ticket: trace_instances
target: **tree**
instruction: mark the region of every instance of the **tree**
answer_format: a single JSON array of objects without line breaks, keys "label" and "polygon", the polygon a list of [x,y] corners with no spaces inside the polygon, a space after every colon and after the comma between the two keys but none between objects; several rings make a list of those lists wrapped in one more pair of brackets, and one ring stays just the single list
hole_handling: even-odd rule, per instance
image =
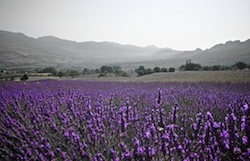
[{"label": "tree", "polygon": [[146,70],[146,74],[152,74],[153,72],[151,68],[147,68]]},{"label": "tree", "polygon": [[145,67],[143,66],[139,66],[139,68],[137,69],[145,71]]},{"label": "tree", "polygon": [[187,60],[186,59],[186,64],[185,65],[181,65],[179,68],[180,71],[187,71],[192,70],[190,71],[196,70],[200,70],[202,68],[200,64],[191,63],[191,59]]},{"label": "tree", "polygon": [[171,67],[170,69],[169,67],[169,72],[175,72],[175,68]]},{"label": "tree", "polygon": [[107,72],[108,73],[112,73],[113,72],[113,68],[109,66],[104,65],[104,66],[101,67],[101,73]]},{"label": "tree", "polygon": [[135,69],[135,72],[139,75],[137,76],[142,76],[147,74],[146,69],[145,70],[144,66],[139,66],[139,68],[137,69]]},{"label": "tree", "polygon": [[100,69],[95,69],[95,73],[100,73]]},{"label": "tree", "polygon": [[64,76],[64,74],[61,70],[60,72],[59,70],[58,75],[60,78]]},{"label": "tree", "polygon": [[204,66],[203,69],[205,71],[211,70],[211,67],[207,66]]},{"label": "tree", "polygon": [[20,78],[21,81],[25,81],[28,80],[28,76],[29,75],[25,74]]},{"label": "tree", "polygon": [[88,68],[84,68],[83,72],[82,70],[83,75],[85,75],[90,74],[90,70]]},{"label": "tree", "polygon": [[71,70],[69,73],[69,75],[73,78],[79,75],[79,72],[76,70]]},{"label": "tree", "polygon": [[113,66],[113,70],[116,76],[121,76],[122,75],[122,71],[120,66]]},{"label": "tree", "polygon": [[[185,65],[181,65],[179,68],[180,71],[185,71],[186,65]],[[187,64],[188,61],[186,61],[186,64]]]},{"label": "tree", "polygon": [[107,72],[102,72],[98,75],[98,79],[100,77],[106,77],[107,76]]},{"label": "tree", "polygon": [[236,68],[241,70],[247,68],[247,64],[243,62],[240,61],[235,64]]},{"label": "tree", "polygon": [[142,76],[146,74],[145,73],[143,70],[138,70],[136,71],[138,75],[138,76]]},{"label": "tree", "polygon": [[41,72],[44,73],[50,73],[54,76],[58,75],[57,74],[57,70],[53,67],[48,67],[44,68]]},{"label": "tree", "polygon": [[195,66],[195,64],[193,63],[188,63],[187,65],[186,63],[185,70],[194,70]]},{"label": "tree", "polygon": [[220,66],[218,65],[213,65],[212,68],[213,72],[214,71],[220,70]]},{"label": "tree", "polygon": [[161,72],[167,72],[168,71],[167,68],[163,67],[161,68]]},{"label": "tree", "polygon": [[201,65],[200,64],[188,63],[187,65],[186,63],[185,70],[200,70],[201,69]]},{"label": "tree", "polygon": [[121,76],[124,77],[129,77],[129,75],[125,72],[123,70]]},{"label": "tree", "polygon": [[108,71],[108,66],[104,66],[106,65],[102,66],[100,69],[102,74],[103,73]]},{"label": "tree", "polygon": [[155,67],[153,70],[155,73],[160,72],[160,67]]},{"label": "tree", "polygon": [[115,72],[122,70],[121,69],[121,67],[119,66],[113,66],[114,73]]}]

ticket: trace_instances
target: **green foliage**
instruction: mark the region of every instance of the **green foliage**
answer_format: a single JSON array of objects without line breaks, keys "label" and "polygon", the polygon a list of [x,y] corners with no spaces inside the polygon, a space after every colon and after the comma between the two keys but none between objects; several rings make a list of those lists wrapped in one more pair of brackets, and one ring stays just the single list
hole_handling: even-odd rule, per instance
[{"label": "green foliage", "polygon": [[[229,70],[233,67],[239,69],[239,65],[240,66],[246,67],[247,64],[244,65],[244,63],[240,62],[237,64],[237,63],[231,67],[223,65],[219,65],[207,66],[202,66],[199,64],[191,63],[191,60],[187,60],[185,65],[181,65],[179,68],[180,71],[195,71],[200,70],[209,71],[214,70],[212,71],[223,70]],[[238,64],[238,68],[237,66]]]},{"label": "green foliage", "polygon": [[139,66],[138,70],[145,71],[145,67],[143,66]]},{"label": "green foliage", "polygon": [[226,66],[220,66],[220,70],[230,70],[231,68],[232,67]]},{"label": "green foliage", "polygon": [[88,68],[84,68],[83,72],[82,70],[83,75],[85,75],[90,74],[90,70]]},{"label": "green foliage", "polygon": [[25,81],[28,80],[28,76],[29,75],[25,74],[20,78],[21,81]]},{"label": "green foliage", "polygon": [[220,70],[220,66],[218,65],[213,65],[211,69],[214,71],[216,71]]},{"label": "green foliage", "polygon": [[78,77],[76,76],[79,76],[79,72],[76,70],[71,70],[70,69],[69,74],[72,78]]},{"label": "green foliage", "polygon": [[152,74],[153,72],[154,71],[150,68],[147,68],[146,71],[147,74]]},{"label": "green foliage", "polygon": [[161,72],[167,72],[168,71],[167,68],[163,68],[165,67],[161,68]]},{"label": "green foliage", "polygon": [[121,67],[119,66],[113,66],[113,70],[114,72],[118,72],[121,71]]},{"label": "green foliage", "polygon": [[144,66],[139,66],[139,68],[137,69],[135,69],[135,72],[139,75],[137,76],[142,76],[147,74],[146,70]]},{"label": "green foliage", "polygon": [[126,72],[122,71],[120,66],[107,66],[105,65],[100,68],[101,69],[97,69],[96,68],[95,73],[101,73],[97,76],[100,77],[107,77],[108,75],[108,73],[114,73],[117,77],[122,76],[122,77],[126,77],[128,76]]},{"label": "green foliage", "polygon": [[107,73],[105,71],[104,73],[100,73],[98,76],[98,78],[102,77],[106,77],[107,75]]},{"label": "green foliage", "polygon": [[167,68],[163,67],[162,68],[158,67],[154,67],[153,69],[149,68],[146,69],[144,66],[139,66],[139,68],[135,69],[135,71],[137,74],[137,76],[141,76],[154,73],[161,72],[167,72],[168,71]]},{"label": "green foliage", "polygon": [[48,67],[44,68],[41,72],[44,73],[50,73],[54,76],[58,75],[57,74],[57,70],[53,67]]},{"label": "green foliage", "polygon": [[135,72],[139,75],[137,76],[141,76],[146,75],[146,72],[144,70],[140,70],[136,69]]},{"label": "green foliage", "polygon": [[126,72],[122,72],[121,76],[124,77],[129,77],[129,76]]},{"label": "green foliage", "polygon": [[169,72],[175,72],[175,68],[171,67],[169,68]]},{"label": "green foliage", "polygon": [[58,75],[60,78],[64,76],[64,74],[61,70],[60,72],[59,70]]},{"label": "green foliage", "polygon": [[156,73],[159,72],[161,71],[160,68],[160,67],[156,67],[152,70]]},{"label": "green foliage", "polygon": [[[13,75],[10,80],[13,81],[14,81],[15,77]],[[1,76],[1,75],[0,74],[0,76]]]},{"label": "green foliage", "polygon": [[128,77],[128,74],[125,72],[121,70],[116,71],[115,73],[117,77],[121,76],[124,77]]},{"label": "green foliage", "polygon": [[208,71],[212,69],[210,66],[205,66],[201,68],[205,71]]},{"label": "green foliage", "polygon": [[191,60],[186,60],[186,64],[185,65],[181,65],[179,68],[182,72],[183,70],[186,71],[200,70],[202,68],[200,64],[191,63]]},{"label": "green foliage", "polygon": [[241,70],[247,68],[249,66],[245,63],[240,61],[238,62],[234,65],[236,68]]},{"label": "green foliage", "polygon": [[95,69],[95,73],[100,73],[100,69]]},{"label": "green foliage", "polygon": [[114,70],[113,69],[111,66],[107,66],[105,65],[100,68],[101,72],[102,73],[106,72],[109,73],[113,73]]}]

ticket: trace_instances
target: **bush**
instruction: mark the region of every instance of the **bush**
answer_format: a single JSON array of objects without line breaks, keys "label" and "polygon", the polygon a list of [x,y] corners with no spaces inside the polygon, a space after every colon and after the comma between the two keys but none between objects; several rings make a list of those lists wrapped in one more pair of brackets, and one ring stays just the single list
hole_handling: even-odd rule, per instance
[{"label": "bush", "polygon": [[161,68],[161,72],[167,72],[168,71],[167,68],[163,68],[165,67]]},{"label": "bush", "polygon": [[160,67],[156,67],[152,70],[156,73],[159,72],[161,71],[160,68]]},{"label": "bush", "polygon": [[204,66],[203,69],[205,71],[211,70],[211,67],[209,66]]},{"label": "bush", "polygon": [[143,67],[145,66],[139,66],[139,68],[137,69],[135,69],[135,71],[137,74],[137,76],[142,76],[147,74],[147,72],[145,68]]},{"label": "bush", "polygon": [[240,61],[235,64],[236,68],[241,70],[247,68],[248,65],[245,63]]},{"label": "bush", "polygon": [[60,78],[64,76],[64,74],[61,70],[59,73],[58,71],[58,75]]},{"label": "bush", "polygon": [[213,67],[212,65],[212,70],[215,71],[216,71],[220,70],[220,66],[218,65],[214,65]]},{"label": "bush", "polygon": [[98,76],[98,78],[102,77],[106,77],[107,76],[107,72],[103,72],[105,73],[100,73]]},{"label": "bush", "polygon": [[175,72],[175,68],[171,67],[170,69],[169,67],[169,72]]},{"label": "bush", "polygon": [[152,74],[153,72],[151,68],[147,68],[146,71],[147,74]]},{"label": "bush", "polygon": [[20,78],[21,81],[25,81],[28,80],[28,76],[29,75],[25,74]]},{"label": "bush", "polygon": [[48,67],[44,68],[41,72],[44,73],[50,73],[54,76],[58,75],[57,74],[57,70],[53,67]]},{"label": "bush", "polygon": [[77,76],[79,76],[79,72],[76,70],[71,70],[70,72],[69,70],[69,75],[73,78]]}]

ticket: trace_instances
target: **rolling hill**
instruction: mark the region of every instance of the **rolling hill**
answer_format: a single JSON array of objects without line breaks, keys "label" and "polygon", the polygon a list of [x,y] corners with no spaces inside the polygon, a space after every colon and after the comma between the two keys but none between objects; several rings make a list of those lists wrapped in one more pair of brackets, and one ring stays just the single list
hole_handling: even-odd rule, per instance
[{"label": "rolling hill", "polygon": [[66,40],[51,36],[46,36],[35,39],[36,38],[29,37],[21,33],[16,33],[5,31],[0,31],[0,68],[25,67],[44,67],[51,66],[65,68],[69,68],[73,66],[78,67],[85,67],[94,68],[99,67],[102,65],[111,65],[113,64],[120,65],[125,68],[131,68],[138,67],[138,65],[144,65],[150,67],[154,66],[177,67],[184,63],[187,59],[191,59],[192,62],[199,63],[203,65],[212,65],[216,64],[231,65],[238,61],[250,62],[250,39],[244,42],[236,41],[229,41],[224,44],[218,44],[211,48],[204,51],[198,48],[192,51],[179,51],[168,48],[158,48],[154,46],[141,47],[132,45],[124,45],[112,42],[96,42],[92,41],[84,42],[78,42]]}]

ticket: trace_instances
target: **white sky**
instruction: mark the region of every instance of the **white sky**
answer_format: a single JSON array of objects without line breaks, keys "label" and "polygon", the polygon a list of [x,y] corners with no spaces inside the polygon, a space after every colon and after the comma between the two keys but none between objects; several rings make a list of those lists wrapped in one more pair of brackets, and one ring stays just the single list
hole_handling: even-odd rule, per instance
[{"label": "white sky", "polygon": [[250,38],[250,0],[0,0],[0,30],[5,30],[15,32],[21,32],[31,37],[36,37],[51,35],[61,38],[80,42],[87,41],[109,41],[124,44],[131,44],[140,46],[155,45],[159,47],[168,47],[179,50],[193,50],[199,47],[203,49],[207,49],[218,43],[223,43],[229,40],[239,40],[244,41]]}]

